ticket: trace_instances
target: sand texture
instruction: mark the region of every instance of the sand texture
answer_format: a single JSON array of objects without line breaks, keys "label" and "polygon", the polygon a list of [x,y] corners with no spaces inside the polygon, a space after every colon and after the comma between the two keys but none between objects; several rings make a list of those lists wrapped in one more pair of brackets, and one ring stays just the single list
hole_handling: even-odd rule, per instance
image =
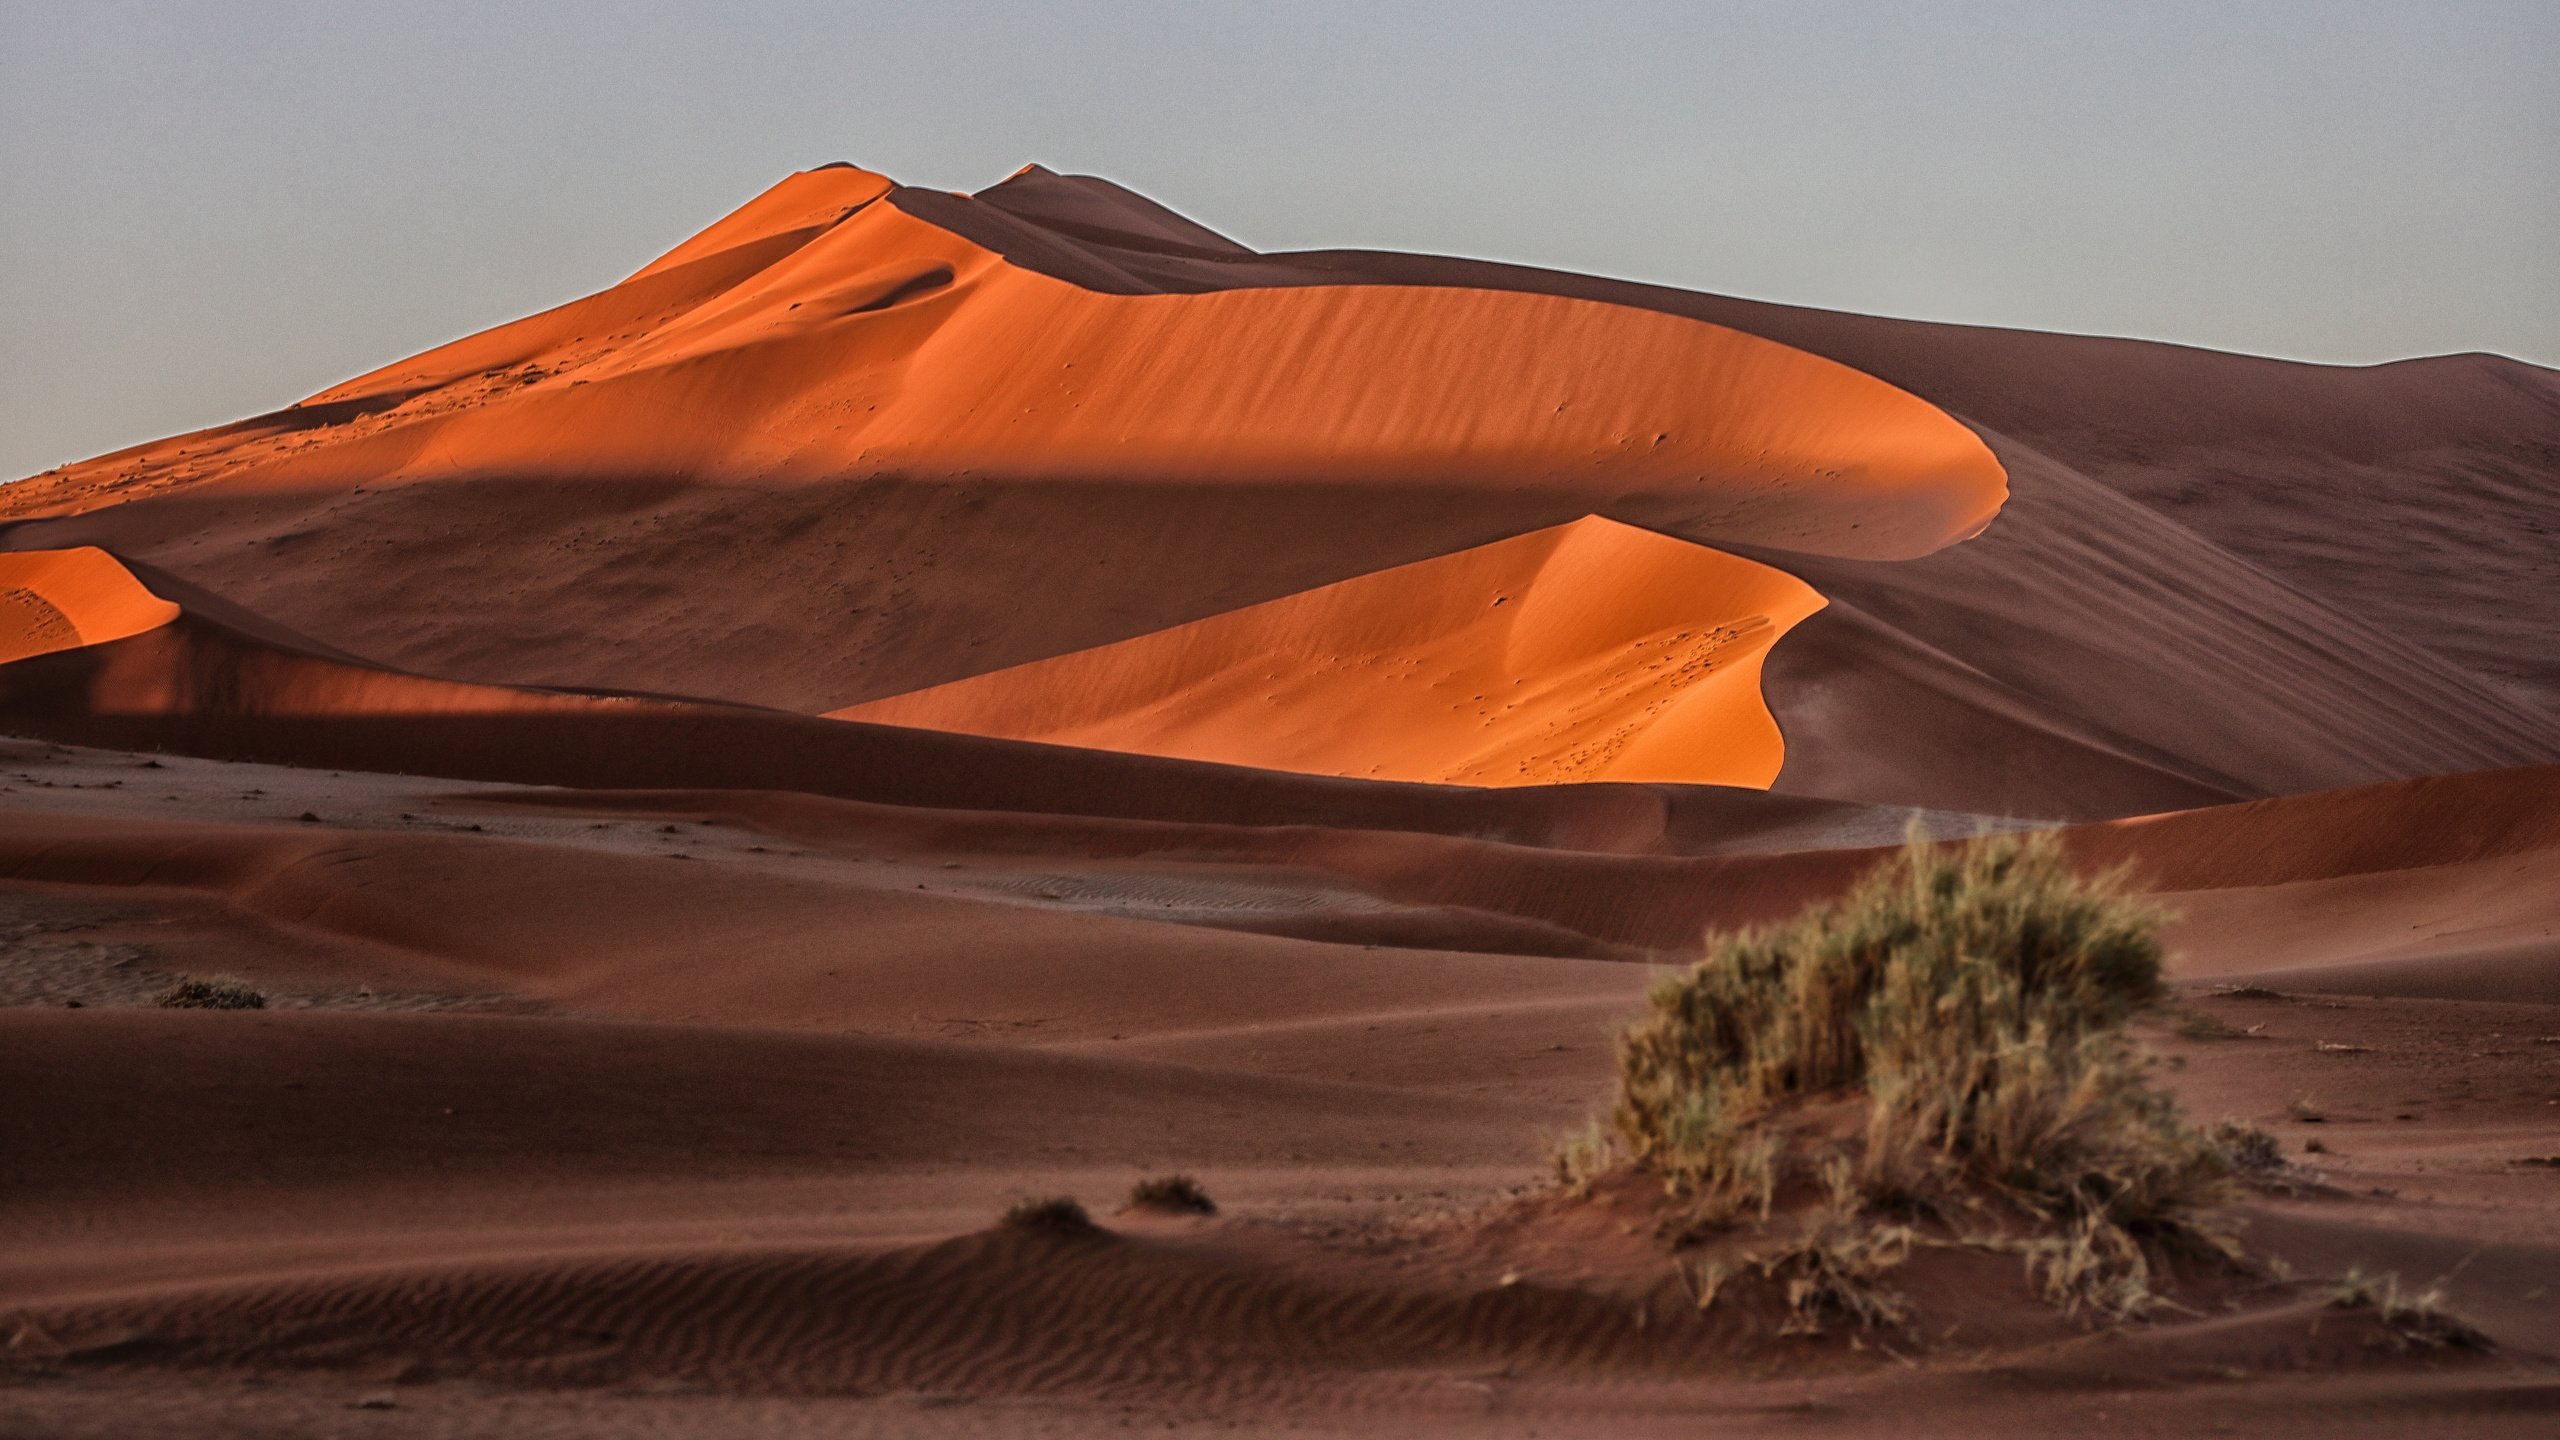
[{"label": "sand texture", "polygon": [[[922,190],[843,164],[795,174],[618,284],[232,425],[127,449],[0,489],[0,1436],[1453,1434],[2552,1434],[2560,1409],[2560,375],[2483,355],[2357,369],[1818,312],[1485,262],[1347,251],[1261,254],[1112,183],[1032,167],[974,196]],[[2049,825],[2084,869],[2124,867],[2167,908],[2174,998],[2139,1031],[2191,1114],[2265,1126],[2289,1163],[2229,1217],[2294,1279],[2175,1276],[2186,1308],[2106,1326],[2039,1302],[2015,1256],[1947,1246],[1908,1273],[1933,1326],[1886,1342],[1783,1334],[1769,1293],[1706,1308],[1652,1235],[1548,1186],[1546,1149],[1608,1101],[1615,1030],[1710,931],[1772,923],[1839,892],[1899,843]],[[2323,1288],[2352,1267],[2442,1285],[2495,1350],[2415,1353]],[[1099,1228],[1053,1233],[997,1223],[1015,1200],[1080,1196]],[[1196,1175],[1216,1214],[1121,1209],[1135,1180]],[[172,983],[221,975],[259,990],[263,1009],[162,1009]]]}]

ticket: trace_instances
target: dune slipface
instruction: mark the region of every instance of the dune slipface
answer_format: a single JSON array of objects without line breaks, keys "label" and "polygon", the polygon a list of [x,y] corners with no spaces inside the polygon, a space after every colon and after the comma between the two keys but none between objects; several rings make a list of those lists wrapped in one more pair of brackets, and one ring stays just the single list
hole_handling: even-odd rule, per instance
[{"label": "dune slipface", "polygon": [[1365,576],[1153,634],[841,711],[845,718],[1316,773],[1474,785],[1514,785],[1603,780],[1766,786],[1784,758],[1781,738],[1758,693],[1760,660],[1791,626],[1823,603],[1809,587],[1769,567],[1600,518],[1586,520]]}]

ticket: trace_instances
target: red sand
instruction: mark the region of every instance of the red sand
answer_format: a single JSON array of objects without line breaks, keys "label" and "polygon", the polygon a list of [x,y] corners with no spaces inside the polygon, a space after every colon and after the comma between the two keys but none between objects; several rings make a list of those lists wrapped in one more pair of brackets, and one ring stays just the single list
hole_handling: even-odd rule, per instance
[{"label": "red sand", "polygon": [[[1313,1433],[2054,1433],[2065,1430],[2549,1433],[2560,1272],[2560,753],[2547,574],[2560,382],[2481,356],[2361,371],[1801,311],[1475,262],[1346,253],[1262,256],[1108,183],[1031,168],[973,198],[834,166],[793,177],[609,291],[391,366],[275,414],[97,459],[0,490],[0,877],[0,1236],[0,1433],[885,1434],[1287,1428]],[[1775,1337],[1748,1308],[1699,1315],[1646,1238],[1511,1201],[1607,1092],[1610,1029],[1706,929],[1771,921],[1836,891],[1904,831],[1943,835],[2049,816],[2085,865],[2132,864],[2172,907],[2179,1010],[2148,1034],[2193,1112],[2266,1124],[2326,1185],[2242,1206],[2253,1242],[2314,1278],[2357,1266],[2447,1286],[2505,1348],[2483,1360],[2409,1358],[2302,1287],[2196,1296],[2204,1312],[2086,1334],[2029,1299],[2013,1257],[1933,1256],[1913,1281],[1956,1329],[1883,1352]],[[1193,1171],[1226,1209],[1207,1221],[1107,1213],[1133,1178]],[[986,1228],[1012,1198],[1081,1193],[1109,1233],[1058,1240]],[[172,978],[221,972],[267,989],[266,1011],[180,1014],[146,1004]]]}]

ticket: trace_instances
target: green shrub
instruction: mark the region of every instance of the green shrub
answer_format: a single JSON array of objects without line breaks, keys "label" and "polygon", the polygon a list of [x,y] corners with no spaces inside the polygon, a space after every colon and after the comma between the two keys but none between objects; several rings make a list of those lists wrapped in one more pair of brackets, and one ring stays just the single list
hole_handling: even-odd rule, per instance
[{"label": "green shrub", "polygon": [[[2217,1147],[2182,1123],[2168,1097],[2150,1088],[2125,1032],[2130,1017],[2163,997],[2156,913],[2126,895],[2120,877],[2080,878],[2050,836],[2010,836],[1953,846],[1908,845],[1837,900],[1779,926],[1712,939],[1705,959],[1653,988],[1649,1008],[1619,1039],[1619,1085],[1605,1147],[1614,1160],[1660,1178],[1692,1230],[1731,1224],[1845,1166],[1844,1201],[1898,1215],[1948,1218],[1996,1207],[2070,1240],[2043,1268],[2090,1297],[2131,1277],[2140,1235],[2176,1231],[2181,1211],[2224,1195],[2230,1166]],[[1586,1179],[1603,1165],[1590,1137],[1557,1156],[1569,1179]]]},{"label": "green shrub", "polygon": [[224,976],[207,979],[189,978],[178,981],[154,997],[154,1004],[162,1008],[238,1010],[265,1008],[267,998],[259,991],[236,978]]}]

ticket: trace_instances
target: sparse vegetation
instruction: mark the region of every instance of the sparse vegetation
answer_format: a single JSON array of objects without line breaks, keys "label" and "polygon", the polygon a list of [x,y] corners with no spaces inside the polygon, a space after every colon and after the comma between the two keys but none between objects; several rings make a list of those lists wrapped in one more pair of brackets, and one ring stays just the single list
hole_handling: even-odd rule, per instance
[{"label": "sparse vegetation", "polygon": [[2244,1000],[2281,1000],[2289,998],[2281,992],[2265,987],[2252,984],[2216,987],[2212,993],[2220,998]]},{"label": "sparse vegetation", "polygon": [[2244,1121],[2226,1118],[2212,1127],[2208,1137],[2221,1151],[2234,1175],[2254,1179],[2276,1174],[2287,1168],[2278,1139],[2262,1128]]},{"label": "sparse vegetation", "polygon": [[1000,1220],[1004,1228],[1043,1235],[1058,1236],[1092,1234],[1098,1229],[1083,1205],[1072,1197],[1027,1198],[1010,1205]]},{"label": "sparse vegetation", "polygon": [[2182,1038],[2200,1041],[2222,1041],[2252,1038],[2247,1031],[2233,1026],[2217,1017],[2189,1009],[2180,1012],[2174,1020],[2173,1031]]},{"label": "sparse vegetation", "polygon": [[2440,1284],[2413,1295],[2404,1292],[2395,1273],[2375,1276],[2351,1269],[2332,1294],[2331,1307],[2343,1310],[2372,1310],[2400,1350],[2455,1350],[2486,1351],[2494,1345],[2487,1335],[2449,1309]]},{"label": "sparse vegetation", "polygon": [[187,978],[174,983],[154,997],[153,1004],[162,1008],[239,1010],[265,1008],[267,1002],[264,994],[235,977],[219,976],[210,978]]},{"label": "sparse vegetation", "polygon": [[[1782,926],[1714,939],[1703,961],[1655,986],[1649,1011],[1621,1035],[1619,1089],[1608,1127],[1558,1147],[1557,1170],[1576,1185],[1623,1166],[1658,1178],[1672,1201],[1674,1236],[1685,1239],[1750,1220],[1822,1187],[1880,1238],[1897,1222],[1925,1219],[1999,1238],[1999,1248],[2024,1251],[2036,1283],[2058,1303],[2126,1316],[2144,1308],[2152,1272],[2144,1247],[2164,1243],[2227,1256],[2230,1245],[2195,1228],[2192,1212],[2227,1195],[2233,1164],[2220,1145],[2182,1123],[2168,1097],[2150,1087],[2125,1031],[2132,1016],[2163,997],[2155,912],[2127,895],[2119,878],[2080,878],[2051,838],[2006,836],[1946,848],[1911,844],[1845,895]],[[1778,1254],[1822,1314],[1827,1278],[1892,1268],[1911,1245],[1907,1235],[1888,1244],[1824,1238],[1818,1260],[1795,1248]],[[1838,1313],[1889,1318],[1890,1305]]]},{"label": "sparse vegetation", "polygon": [[1900,1329],[1910,1321],[1913,1310],[1908,1300],[1888,1284],[1887,1277],[1907,1260],[1916,1235],[1908,1226],[1865,1224],[1847,1213],[1833,1212],[1802,1238],[1756,1257],[1752,1264],[1761,1277],[1780,1282],[1787,1315],[1780,1328],[1781,1335],[1818,1336],[1837,1324],[1858,1330]]},{"label": "sparse vegetation", "polygon": [[1176,1214],[1208,1215],[1216,1212],[1217,1207],[1203,1187],[1191,1176],[1179,1173],[1140,1180],[1130,1191],[1126,1208]]}]

